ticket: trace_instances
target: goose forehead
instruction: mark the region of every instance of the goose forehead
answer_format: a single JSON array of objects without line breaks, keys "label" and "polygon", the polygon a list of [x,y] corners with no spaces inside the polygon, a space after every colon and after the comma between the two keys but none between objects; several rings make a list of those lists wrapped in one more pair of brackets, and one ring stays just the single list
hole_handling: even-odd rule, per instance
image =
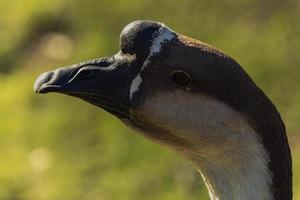
[{"label": "goose forehead", "polygon": [[161,27],[160,27],[158,35],[154,39],[149,49],[149,54],[143,63],[139,72],[136,76],[132,81],[130,85],[130,89],[129,94],[131,100],[134,94],[134,93],[138,92],[141,84],[143,83],[143,78],[142,80],[141,72],[150,64],[152,56],[160,53],[163,46],[164,45],[171,41],[172,39],[176,37],[176,33],[168,27],[161,23]]},{"label": "goose forehead", "polygon": [[156,53],[158,53],[160,52],[163,45],[164,44],[172,40],[176,35],[176,33],[168,27],[162,23],[161,22],[161,26],[158,32],[158,33],[157,37],[155,37],[150,47],[150,49],[148,58],[150,58],[149,56],[151,56]]}]

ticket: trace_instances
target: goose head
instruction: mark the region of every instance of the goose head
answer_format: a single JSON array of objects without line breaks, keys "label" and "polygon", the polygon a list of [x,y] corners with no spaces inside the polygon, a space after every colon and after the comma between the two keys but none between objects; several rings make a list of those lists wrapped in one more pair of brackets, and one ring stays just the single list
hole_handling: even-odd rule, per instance
[{"label": "goose head", "polygon": [[174,150],[195,163],[208,189],[211,199],[291,199],[291,157],[283,123],[275,107],[236,61],[214,47],[202,42],[177,33],[161,23],[152,21],[134,21],[126,26],[120,34],[120,51],[112,56],[93,60],[43,73],[37,79],[34,86],[35,92],[40,93],[56,92],[80,98],[109,112],[121,119],[124,123],[150,139]]}]

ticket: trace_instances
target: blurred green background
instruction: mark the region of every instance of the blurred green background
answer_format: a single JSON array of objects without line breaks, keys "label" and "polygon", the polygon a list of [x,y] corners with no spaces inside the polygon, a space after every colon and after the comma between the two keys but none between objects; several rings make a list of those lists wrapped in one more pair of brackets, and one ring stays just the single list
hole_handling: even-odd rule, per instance
[{"label": "blurred green background", "polygon": [[169,150],[152,143],[132,132],[114,117],[93,106],[74,98],[55,94],[45,95],[34,95],[32,88],[33,83],[38,74],[47,70],[93,58],[110,55],[118,51],[118,41],[119,33],[126,24],[137,19],[149,19],[163,22],[176,31],[207,42],[221,49],[234,58],[242,65],[277,106],[286,124],[293,154],[294,164],[294,199],[300,199],[300,103],[299,81],[300,77],[300,34],[300,0],[242,0],[238,1],[230,0],[217,1],[191,0],[180,1],[154,0],[145,1],[135,0],[87,0],[83,1],[51,0],[18,0],[8,1],[0,0],[0,152],[0,200],[114,200],[118,199],[127,200],[184,200],[209,199],[200,176],[190,163],[179,157]]}]

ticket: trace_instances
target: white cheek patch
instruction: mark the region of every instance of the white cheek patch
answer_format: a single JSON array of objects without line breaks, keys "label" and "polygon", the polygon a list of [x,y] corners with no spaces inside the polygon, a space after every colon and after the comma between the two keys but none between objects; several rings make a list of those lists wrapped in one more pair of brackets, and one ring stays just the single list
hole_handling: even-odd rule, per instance
[{"label": "white cheek patch", "polygon": [[161,49],[163,43],[167,42],[173,39],[175,36],[174,32],[167,27],[166,27],[163,23],[161,28],[160,28],[158,37],[152,42],[152,45],[150,49],[150,55],[153,55],[155,53],[159,53]]},{"label": "white cheek patch", "polygon": [[129,98],[132,99],[133,94],[139,90],[139,87],[142,82],[142,79],[139,73],[132,81],[130,87],[130,91]]},{"label": "white cheek patch", "polygon": [[139,89],[140,84],[142,83],[142,79],[140,73],[147,67],[150,62],[150,58],[155,54],[159,53],[164,43],[166,43],[172,40],[176,35],[174,31],[173,31],[162,23],[161,24],[161,28],[159,29],[159,33],[157,37],[153,40],[152,45],[151,45],[149,54],[145,60],[142,66],[140,71],[137,75],[132,81],[131,83],[129,96],[131,100],[132,98],[134,93],[138,91]]}]

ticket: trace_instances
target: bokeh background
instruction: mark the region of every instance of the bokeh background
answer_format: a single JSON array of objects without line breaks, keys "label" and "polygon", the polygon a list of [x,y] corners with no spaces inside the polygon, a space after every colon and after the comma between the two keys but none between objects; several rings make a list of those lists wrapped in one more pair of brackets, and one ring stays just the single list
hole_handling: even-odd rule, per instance
[{"label": "bokeh background", "polygon": [[294,0],[231,0],[215,1],[193,0],[150,0],[146,1],[134,0],[72,0],[16,0],[10,1],[0,0],[0,200],[114,200],[118,199],[125,200],[185,200],[208,199],[208,195],[200,176],[191,164],[169,150],[148,141],[127,128],[119,120],[97,108],[77,99],[57,94],[37,95],[33,93],[32,86],[37,75],[44,71],[81,61],[113,54],[118,51],[118,43],[119,33],[126,24],[137,19],[149,19],[163,22],[176,31],[207,42],[223,50],[239,62],[273,101],[277,106],[286,124],[293,154],[294,184],[294,199],[300,199],[300,89],[299,85],[300,75],[300,28],[299,24],[300,14],[300,0]]}]

